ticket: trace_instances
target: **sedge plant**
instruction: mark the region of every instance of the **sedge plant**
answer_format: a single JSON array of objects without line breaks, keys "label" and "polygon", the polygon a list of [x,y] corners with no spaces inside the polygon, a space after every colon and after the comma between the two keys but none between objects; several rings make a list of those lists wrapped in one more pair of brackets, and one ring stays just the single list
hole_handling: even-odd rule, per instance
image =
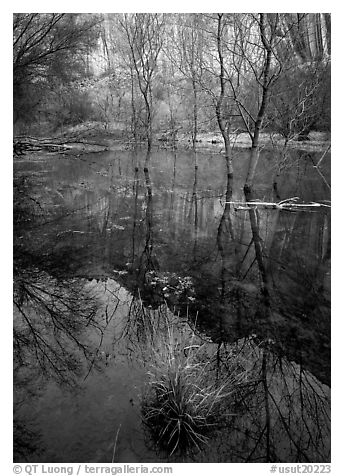
[{"label": "sedge plant", "polygon": [[157,331],[154,339],[154,343],[150,351],[149,379],[142,406],[144,423],[147,425],[158,448],[167,452],[170,456],[176,454],[191,454],[200,450],[208,441],[212,433],[223,424],[225,414],[229,407],[231,397],[242,376],[234,371],[226,374],[219,379],[214,366],[213,344],[205,343],[191,331],[189,327],[181,327],[180,323],[166,321],[166,326],[164,330]]}]

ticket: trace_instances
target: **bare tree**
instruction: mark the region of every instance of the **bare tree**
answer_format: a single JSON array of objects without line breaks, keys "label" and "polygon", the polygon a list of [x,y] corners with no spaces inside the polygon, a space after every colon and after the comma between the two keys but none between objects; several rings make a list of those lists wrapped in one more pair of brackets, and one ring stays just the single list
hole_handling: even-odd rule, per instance
[{"label": "bare tree", "polygon": [[232,123],[232,118],[235,113],[235,103],[229,90],[230,81],[234,82],[232,69],[229,66],[229,56],[225,53],[229,43],[234,39],[231,30],[231,17],[226,14],[221,13],[214,15],[202,14],[201,19],[198,23],[198,28],[202,29],[202,54],[199,59],[198,70],[194,77],[198,84],[200,89],[207,94],[211,101],[211,108],[213,112],[224,142],[228,177],[233,178],[233,172],[231,143],[230,134]]},{"label": "bare tree", "polygon": [[218,123],[225,145],[225,154],[228,170],[228,175],[233,178],[233,169],[231,157],[231,151],[229,135],[231,123],[231,116],[228,110],[228,103],[227,106],[227,110],[225,113],[225,101],[227,94],[226,90],[227,86],[226,73],[224,59],[224,53],[223,48],[224,36],[228,27],[228,23],[224,14],[217,14],[217,32],[216,36],[218,60],[220,69],[219,77],[220,89],[220,93],[217,97],[216,102],[216,115]]},{"label": "bare tree", "polygon": [[[258,37],[254,40],[256,49],[251,52],[252,56],[245,58],[252,69],[258,88],[258,101],[256,114],[248,113],[253,121],[253,129],[247,128],[251,139],[251,145],[249,165],[244,188],[247,199],[251,198],[253,182],[259,158],[259,144],[261,131],[267,108],[271,86],[280,73],[280,63],[275,69],[273,66],[274,51],[277,37],[278,19],[278,14],[267,14],[261,13],[257,16],[252,17],[257,26],[257,30]],[[244,119],[244,112],[249,111],[242,103],[238,102],[239,111]],[[255,55],[260,55],[255,61],[254,57]],[[248,121],[245,121],[246,126]]]},{"label": "bare tree", "polygon": [[135,73],[140,91],[144,100],[146,114],[145,115],[145,126],[148,151],[151,150],[153,138],[152,128],[153,116],[153,81],[157,68],[158,57],[162,47],[164,28],[164,16],[160,14],[124,14],[120,21],[120,23],[125,33],[129,48],[132,66]]},{"label": "bare tree", "polygon": [[186,81],[186,90],[184,99],[188,99],[187,104],[190,104],[190,97],[188,93],[190,84],[192,93],[191,98],[191,137],[193,150],[196,150],[197,137],[199,130],[199,111],[201,106],[199,96],[201,91],[200,84],[202,69],[201,65],[204,45],[204,37],[202,27],[202,18],[200,14],[179,14],[173,16],[171,27],[171,34],[170,36],[172,41],[167,44],[164,52],[170,61],[176,66],[178,71]]},{"label": "bare tree", "polygon": [[[239,114],[251,141],[250,158],[244,189],[247,200],[251,198],[254,179],[259,159],[259,153],[261,132],[271,118],[268,114],[269,103],[273,101],[280,106],[281,90],[277,90],[285,77],[290,77],[298,64],[300,56],[310,58],[309,40],[304,30],[308,14],[298,14],[295,19],[287,14],[271,13],[270,14],[234,14],[234,20],[237,30],[235,47],[231,53],[233,58],[232,64],[237,73],[237,80],[236,84],[228,77]],[[288,121],[286,125],[288,138],[290,137],[290,129],[294,129],[296,121],[307,134],[314,121],[311,117],[311,107],[318,85],[318,79],[313,79],[304,86],[297,90],[297,101],[289,118],[283,117],[283,122]],[[317,36],[317,51],[321,51],[320,40]],[[273,120],[269,128],[275,125]],[[288,101],[285,95],[284,100]]]}]

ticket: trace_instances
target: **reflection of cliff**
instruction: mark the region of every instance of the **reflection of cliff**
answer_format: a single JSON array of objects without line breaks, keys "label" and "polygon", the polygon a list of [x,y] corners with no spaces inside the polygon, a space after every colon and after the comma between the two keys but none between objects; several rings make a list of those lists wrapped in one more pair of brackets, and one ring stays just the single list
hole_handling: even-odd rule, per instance
[{"label": "reflection of cliff", "polygon": [[213,196],[207,197],[207,194],[203,193],[199,193],[197,197],[193,198],[191,192],[185,192],[185,194],[175,197],[175,210],[173,218],[174,225],[177,231],[181,232],[194,226],[195,217],[195,213],[197,213],[197,228],[200,235],[207,236],[210,226],[215,224],[217,217],[222,213],[222,208],[218,198]]},{"label": "reflection of cliff", "polygon": [[109,216],[109,212],[111,201],[111,194],[98,192],[92,190],[68,188],[59,193],[63,201],[64,207],[70,210],[71,213],[88,218],[92,218],[95,223],[97,223],[99,230],[103,230],[107,223]]}]

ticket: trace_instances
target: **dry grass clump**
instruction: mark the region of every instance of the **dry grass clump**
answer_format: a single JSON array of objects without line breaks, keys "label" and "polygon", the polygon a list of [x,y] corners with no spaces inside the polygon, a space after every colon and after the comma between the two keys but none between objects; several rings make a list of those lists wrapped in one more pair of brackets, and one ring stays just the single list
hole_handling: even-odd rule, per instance
[{"label": "dry grass clump", "polygon": [[190,454],[201,449],[207,442],[212,432],[223,423],[230,401],[230,397],[235,389],[235,385],[240,381],[240,374],[230,373],[219,381],[216,377],[216,369],[214,369],[214,355],[209,354],[209,345],[213,353],[214,345],[200,342],[190,330],[180,329],[168,323],[164,333],[156,335],[155,344],[152,350],[148,387],[143,404],[143,413],[144,421],[149,428],[152,436],[159,449],[167,451],[170,456],[176,453],[183,454]]}]

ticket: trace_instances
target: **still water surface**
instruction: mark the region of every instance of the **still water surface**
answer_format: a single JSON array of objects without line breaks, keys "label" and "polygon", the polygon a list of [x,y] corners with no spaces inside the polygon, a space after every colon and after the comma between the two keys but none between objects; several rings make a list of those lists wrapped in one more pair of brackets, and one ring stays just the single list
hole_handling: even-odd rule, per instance
[{"label": "still water surface", "polygon": [[[113,151],[75,156],[50,154],[33,160],[21,159],[15,162],[14,212],[15,338],[15,460],[34,462],[105,462],[192,461],[201,462],[330,461],[330,227],[329,188],[313,166],[322,155],[295,150],[277,174],[277,151],[262,152],[255,187],[255,198],[267,202],[277,202],[296,196],[299,202],[317,202],[325,206],[290,210],[260,207],[249,210],[241,204],[248,157],[246,150],[236,150],[234,158],[235,178],[231,195],[224,159],[218,154],[159,150],[153,153],[147,165],[144,152]],[[185,335],[192,329],[203,341],[214,361],[214,372],[235,356],[246,375],[242,388],[228,404],[230,421],[212,435],[207,448],[189,457],[165,454],[154,445],[142,421],[142,400],[147,390],[147,374],[150,362],[147,323],[162,327],[168,318]],[[329,182],[328,156],[321,171]]]}]

